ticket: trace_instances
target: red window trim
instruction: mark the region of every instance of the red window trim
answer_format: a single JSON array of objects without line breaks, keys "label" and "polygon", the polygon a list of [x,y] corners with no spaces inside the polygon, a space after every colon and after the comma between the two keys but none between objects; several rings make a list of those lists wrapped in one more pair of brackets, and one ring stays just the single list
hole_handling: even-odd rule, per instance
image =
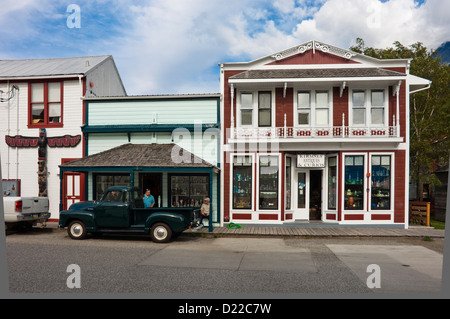
[{"label": "red window trim", "polygon": [[[40,128],[59,127],[63,127],[63,111],[64,99],[63,95],[64,91],[64,81],[58,80],[47,80],[45,81],[32,81],[28,82],[28,128]],[[44,99],[43,103],[44,105],[44,123],[32,123],[32,114],[31,91],[31,85],[37,83],[43,83],[44,87],[44,95],[43,93]],[[48,96],[48,83],[56,83],[54,82],[60,83],[60,91],[61,115],[61,119],[59,123],[49,123],[48,120],[49,107]]]}]

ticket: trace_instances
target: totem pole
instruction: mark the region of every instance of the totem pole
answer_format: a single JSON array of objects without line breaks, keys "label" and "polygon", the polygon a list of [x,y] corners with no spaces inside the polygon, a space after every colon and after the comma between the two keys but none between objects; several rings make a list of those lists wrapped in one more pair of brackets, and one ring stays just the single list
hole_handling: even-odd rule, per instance
[{"label": "totem pole", "polygon": [[48,197],[47,178],[47,140],[46,129],[40,129],[38,141],[38,176],[39,192],[38,197]]}]

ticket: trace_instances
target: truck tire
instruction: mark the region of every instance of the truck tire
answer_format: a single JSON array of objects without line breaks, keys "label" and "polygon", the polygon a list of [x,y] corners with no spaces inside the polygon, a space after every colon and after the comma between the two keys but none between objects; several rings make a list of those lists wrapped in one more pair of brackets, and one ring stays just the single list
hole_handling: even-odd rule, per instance
[{"label": "truck tire", "polygon": [[84,223],[78,220],[75,220],[70,223],[68,227],[68,235],[73,239],[79,240],[84,239],[85,239],[87,234],[85,225],[84,224]]},{"label": "truck tire", "polygon": [[156,223],[151,227],[150,234],[151,237],[153,242],[158,243],[166,243],[170,241],[172,237],[172,231],[170,227],[167,224],[163,223]]}]

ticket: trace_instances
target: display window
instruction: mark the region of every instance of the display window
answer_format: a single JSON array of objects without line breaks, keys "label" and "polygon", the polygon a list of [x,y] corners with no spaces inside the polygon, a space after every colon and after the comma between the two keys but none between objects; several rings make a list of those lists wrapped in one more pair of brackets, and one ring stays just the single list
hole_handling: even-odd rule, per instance
[{"label": "display window", "polygon": [[203,175],[193,175],[185,174],[181,175],[175,174],[177,175],[169,175],[170,189],[170,201],[171,207],[199,207],[204,203],[205,198],[210,197],[209,192],[209,177],[207,174]]},{"label": "display window", "polygon": [[331,210],[336,210],[337,206],[337,157],[335,156],[333,157],[329,157],[328,160],[328,189],[327,187],[328,193],[328,209]]},{"label": "display window", "polygon": [[371,160],[371,210],[389,210],[391,205],[391,156],[387,155],[372,155]]},{"label": "display window", "polygon": [[235,156],[233,163],[233,209],[251,209],[252,207],[252,160],[250,156]]},{"label": "display window", "polygon": [[94,174],[94,188],[95,192],[94,197],[95,200],[100,200],[103,196],[105,192],[109,187],[116,186],[129,186],[131,181],[129,174]]},{"label": "display window", "polygon": [[279,156],[260,156],[259,161],[259,209],[278,210],[278,198],[279,194],[278,190],[279,168]]},{"label": "display window", "polygon": [[345,180],[344,189],[344,208],[347,210],[364,210],[364,156],[360,155],[355,156],[345,156],[345,171],[344,182]]}]

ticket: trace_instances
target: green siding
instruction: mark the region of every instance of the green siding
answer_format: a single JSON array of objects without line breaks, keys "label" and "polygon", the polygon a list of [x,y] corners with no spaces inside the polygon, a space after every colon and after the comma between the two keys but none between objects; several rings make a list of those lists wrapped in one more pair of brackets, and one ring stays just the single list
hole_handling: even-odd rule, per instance
[{"label": "green siding", "polygon": [[125,125],[130,124],[139,125],[162,124],[195,124],[196,120],[202,123],[217,123],[217,101],[213,99],[209,100],[166,100],[144,101],[124,101],[108,102],[110,101],[89,103],[89,126],[102,125]]}]

